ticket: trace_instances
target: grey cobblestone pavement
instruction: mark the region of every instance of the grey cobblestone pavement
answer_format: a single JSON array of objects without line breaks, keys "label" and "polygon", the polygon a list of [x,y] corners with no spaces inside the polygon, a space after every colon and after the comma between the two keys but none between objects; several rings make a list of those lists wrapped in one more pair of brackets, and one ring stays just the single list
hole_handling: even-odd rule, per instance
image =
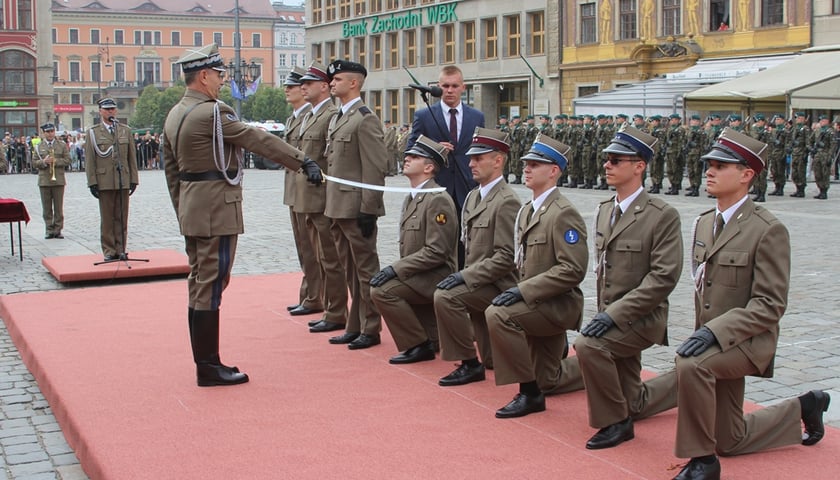
[{"label": "grey cobblestone pavement", "polygon": [[[764,405],[814,389],[827,389],[840,396],[840,331],[838,242],[840,238],[840,193],[832,189],[827,201],[812,200],[815,188],[810,185],[807,198],[771,197],[765,205],[788,226],[793,247],[791,289],[777,354],[775,378],[748,380],[747,399]],[[87,479],[32,375],[22,363],[18,350],[11,341],[4,323],[0,325],[0,479],[49,479],[76,480]],[[0,295],[77,287],[58,283],[40,263],[43,256],[100,254],[98,204],[88,192],[84,173],[69,173],[65,201],[65,240],[45,240],[38,188],[34,175],[0,175],[0,196],[23,200],[33,220],[24,228],[24,261],[10,254],[7,225],[0,225]],[[282,205],[283,171],[248,170],[245,177],[244,212],[246,233],[240,237],[234,275],[266,274],[299,271],[289,228],[288,209]],[[184,249],[167,191],[162,171],[142,171],[140,187],[131,198],[128,251],[158,248]],[[643,355],[644,368],[661,373],[673,365],[674,348],[693,330],[692,284],[687,262],[679,285],[671,297],[669,347],[654,347]],[[387,215],[379,221],[379,251],[383,266],[397,258],[397,223],[403,194],[385,194]],[[681,211],[684,240],[689,236],[694,217],[714,204],[710,198],[663,197]],[[609,191],[562,189],[591,226],[596,204],[609,197]],[[590,272],[584,283],[587,319],[594,313],[594,275]],[[840,428],[840,409],[828,412],[829,424]],[[404,177],[389,177],[387,185],[408,186]],[[513,186],[525,201],[530,193],[523,185]]]}]

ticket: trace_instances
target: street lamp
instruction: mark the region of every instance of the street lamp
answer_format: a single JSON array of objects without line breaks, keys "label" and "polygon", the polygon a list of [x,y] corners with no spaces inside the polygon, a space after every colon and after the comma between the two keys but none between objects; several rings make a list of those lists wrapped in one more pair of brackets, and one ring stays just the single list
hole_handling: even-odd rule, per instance
[{"label": "street lamp", "polygon": [[235,18],[234,45],[234,59],[226,66],[228,75],[236,85],[239,91],[239,98],[235,98],[235,108],[237,117],[241,119],[241,99],[244,95],[247,84],[256,81],[260,73],[260,66],[253,61],[249,64],[243,59],[241,59],[241,38],[239,16],[239,0],[235,0],[234,13]]},{"label": "street lamp", "polygon": [[102,97],[101,86],[102,76],[103,72],[102,65],[102,56],[105,56],[106,62],[105,67],[111,67],[109,44],[109,38],[106,37],[106,41],[104,46],[99,46],[97,52],[98,73],[97,77],[98,89],[98,95],[100,99]]}]

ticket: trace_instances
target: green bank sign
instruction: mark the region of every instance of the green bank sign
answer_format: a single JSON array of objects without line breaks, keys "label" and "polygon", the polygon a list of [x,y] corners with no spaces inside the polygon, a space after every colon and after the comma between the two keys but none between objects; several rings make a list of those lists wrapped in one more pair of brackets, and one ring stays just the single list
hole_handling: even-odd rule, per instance
[{"label": "green bank sign", "polygon": [[410,10],[406,12],[387,16],[375,16],[355,22],[343,22],[342,27],[342,37],[345,38],[379,34],[425,26],[450,23],[458,21],[456,13],[457,2]]}]

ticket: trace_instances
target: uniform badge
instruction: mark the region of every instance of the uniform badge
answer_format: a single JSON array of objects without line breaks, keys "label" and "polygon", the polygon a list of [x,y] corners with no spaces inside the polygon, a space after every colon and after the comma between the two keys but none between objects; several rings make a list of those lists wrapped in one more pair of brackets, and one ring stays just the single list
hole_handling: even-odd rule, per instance
[{"label": "uniform badge", "polygon": [[444,213],[440,213],[435,216],[435,222],[441,225],[445,225],[447,222],[447,218],[445,214]]},{"label": "uniform badge", "polygon": [[226,116],[228,120],[232,121],[236,121],[238,120],[235,114],[231,113],[227,113]]},{"label": "uniform badge", "polygon": [[569,244],[577,244],[580,238],[580,234],[574,229],[570,229],[565,232],[564,237],[565,241]]}]

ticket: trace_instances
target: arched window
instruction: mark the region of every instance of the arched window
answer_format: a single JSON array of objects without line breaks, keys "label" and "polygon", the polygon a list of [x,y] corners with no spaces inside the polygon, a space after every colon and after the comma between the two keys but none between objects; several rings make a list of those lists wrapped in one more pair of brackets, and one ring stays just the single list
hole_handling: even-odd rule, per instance
[{"label": "arched window", "polygon": [[24,52],[16,50],[11,50],[0,53],[0,96],[35,95],[36,91],[36,62],[34,57]]}]

